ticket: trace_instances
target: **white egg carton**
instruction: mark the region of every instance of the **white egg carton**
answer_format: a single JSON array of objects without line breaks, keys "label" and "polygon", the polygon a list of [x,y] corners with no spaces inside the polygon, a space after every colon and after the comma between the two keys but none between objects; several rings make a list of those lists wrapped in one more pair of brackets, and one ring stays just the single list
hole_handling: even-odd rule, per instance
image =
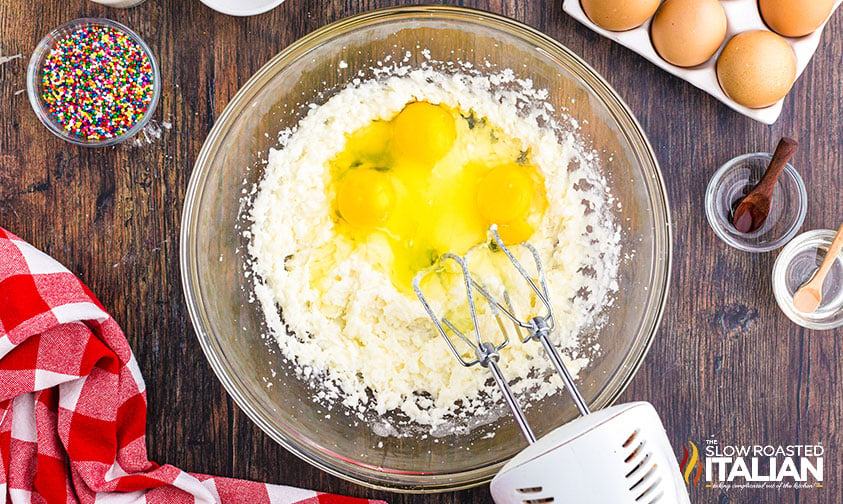
[{"label": "white egg carton", "polygon": [[[564,0],[563,9],[571,16],[594,31],[636,52],[667,72],[683,79],[708,93],[735,110],[762,123],[772,124],[780,117],[784,99],[764,109],[754,109],[743,106],[732,100],[722,91],[717,78],[715,65],[725,43],[738,33],[762,29],[769,30],[762,19],[758,7],[758,0],[725,0],[720,2],[725,10],[728,22],[727,34],[724,42],[713,57],[701,65],[695,67],[685,68],[672,65],[660,57],[653,46],[649,34],[652,18],[638,28],[623,32],[617,32],[606,30],[593,23],[583,11],[580,0]],[[812,34],[799,38],[785,38],[796,54],[798,79],[810,61],[820,42],[827,21]],[[832,13],[839,7],[843,0],[836,0]]]}]

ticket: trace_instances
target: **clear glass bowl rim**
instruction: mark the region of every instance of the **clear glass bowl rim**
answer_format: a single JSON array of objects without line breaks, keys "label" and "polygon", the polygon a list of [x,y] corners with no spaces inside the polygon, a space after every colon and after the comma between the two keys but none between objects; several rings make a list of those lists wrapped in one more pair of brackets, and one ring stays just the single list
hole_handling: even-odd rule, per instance
[{"label": "clear glass bowl rim", "polygon": [[[76,18],[60,25],[48,33],[38,44],[32,54],[27,69],[27,95],[34,111],[40,122],[51,132],[58,137],[73,144],[88,147],[103,147],[118,144],[134,136],[146,126],[157,108],[162,88],[160,69],[153,53],[144,40],[133,30],[119,22],[104,18]],[[44,57],[52,47],[58,36],[70,30],[91,24],[111,27],[124,32],[146,53],[150,60],[153,72],[153,95],[148,108],[143,117],[131,128],[120,136],[102,140],[87,141],[69,134],[54,124],[50,119],[50,114],[45,108],[40,98],[40,84],[36,77],[44,61]]]},{"label": "clear glass bowl rim", "polygon": [[666,189],[655,153],[642,128],[618,94],[601,76],[578,56],[554,39],[524,24],[500,15],[465,7],[417,5],[381,8],[339,20],[314,31],[288,46],[263,66],[242,86],[215,123],[198,156],[185,194],[180,239],[180,263],[183,289],[189,314],[201,346],[209,363],[226,390],[236,403],[256,425],[274,440],[296,456],[325,472],[368,488],[405,493],[431,493],[466,489],[488,482],[508,460],[504,460],[481,468],[445,474],[428,474],[386,470],[356,463],[318,450],[293,430],[270,422],[238,391],[235,377],[229,375],[214,346],[198,284],[198,263],[192,250],[199,246],[193,238],[192,230],[199,216],[199,205],[207,176],[207,166],[219,149],[224,133],[223,127],[237,116],[275,73],[330,38],[377,22],[394,18],[423,16],[442,20],[480,23],[531,43],[557,60],[579,79],[582,85],[592,90],[618,127],[618,132],[631,147],[647,178],[654,215],[654,248],[658,251],[653,258],[653,301],[647,306],[638,346],[631,350],[626,362],[626,373],[608,404],[614,403],[627,387],[646,357],[661,322],[668,294],[673,257],[671,218]]}]

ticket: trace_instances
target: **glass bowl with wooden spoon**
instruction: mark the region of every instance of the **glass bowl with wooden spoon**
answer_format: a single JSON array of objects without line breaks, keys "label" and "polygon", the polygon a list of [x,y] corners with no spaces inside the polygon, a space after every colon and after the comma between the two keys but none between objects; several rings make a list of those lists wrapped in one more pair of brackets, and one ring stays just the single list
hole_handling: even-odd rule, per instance
[{"label": "glass bowl with wooden spoon", "polygon": [[843,225],[836,234],[831,230],[815,230],[804,233],[795,238],[784,248],[774,264],[772,281],[774,294],[781,309],[792,321],[801,326],[812,329],[825,330],[843,326],[843,253],[840,248],[843,243]]},{"label": "glass bowl with wooden spoon", "polygon": [[762,186],[771,164],[775,158],[783,159],[768,153],[753,153],[736,157],[724,164],[710,180],[705,197],[706,216],[710,225],[718,237],[734,248],[749,252],[766,252],[780,248],[795,236],[803,224],[807,209],[807,193],[801,177],[790,163],[783,162],[779,176],[770,182],[766,202],[770,206],[764,208],[767,217],[754,222],[743,230],[736,227],[736,210],[751,197],[754,189]]}]

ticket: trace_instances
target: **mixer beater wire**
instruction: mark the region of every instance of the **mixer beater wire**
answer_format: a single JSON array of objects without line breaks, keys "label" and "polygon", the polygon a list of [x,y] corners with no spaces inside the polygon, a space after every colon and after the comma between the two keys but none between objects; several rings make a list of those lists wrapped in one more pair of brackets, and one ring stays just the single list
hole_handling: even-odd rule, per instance
[{"label": "mixer beater wire", "polygon": [[[581,415],[589,415],[590,409],[575,384],[572,376],[564,364],[558,351],[549,338],[556,326],[545,275],[538,251],[527,242],[517,245],[528,251],[536,266],[537,278],[532,277],[499,236],[496,225],[492,225],[488,231],[494,243],[485,243],[474,247],[461,257],[452,253],[444,254],[434,267],[420,272],[413,278],[413,288],[439,333],[444,338],[451,352],[461,365],[468,367],[478,364],[490,370],[528,444],[535,444],[536,438],[499,367],[500,351],[509,344],[509,338],[502,315],[514,325],[520,337],[523,329],[527,334],[520,338],[522,342],[537,341],[541,343],[551,361],[563,380],[564,384]],[[516,315],[508,291],[504,288],[500,300],[472,276],[468,265],[470,256],[480,247],[487,248],[492,247],[502,251],[543,307],[546,313],[523,320]],[[422,292],[421,283],[428,275],[441,272],[449,260],[459,267],[466,292],[473,335],[473,339],[468,337],[447,318],[438,316]],[[502,342],[496,343],[486,339],[480,332],[474,290],[487,302],[501,332]],[[473,359],[465,359],[449,334],[453,335],[474,351]]]},{"label": "mixer beater wire", "polygon": [[[465,259],[448,252],[441,257],[438,267],[418,273],[413,280],[413,288],[439,333],[445,340],[451,352],[461,365],[469,367],[479,364],[490,371],[496,383],[502,392],[505,402],[512,411],[517,423],[528,443],[534,443],[536,438],[513,394],[498,364],[500,357],[499,351],[508,345],[509,337],[497,307],[490,303],[492,313],[497,319],[503,338],[499,344],[484,339],[480,332],[474,294],[474,282],[471,276]],[[460,331],[447,317],[438,317],[421,291],[421,282],[429,274],[440,271],[447,261],[452,261],[459,266],[467,295],[468,305],[474,336],[473,340]],[[474,351],[474,358],[470,360],[465,359],[449,335],[449,331]]]}]

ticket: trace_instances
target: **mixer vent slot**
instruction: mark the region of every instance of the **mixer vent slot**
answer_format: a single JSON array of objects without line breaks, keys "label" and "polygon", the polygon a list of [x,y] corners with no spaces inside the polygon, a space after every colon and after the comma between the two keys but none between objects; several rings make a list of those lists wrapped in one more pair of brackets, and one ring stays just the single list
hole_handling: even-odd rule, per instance
[{"label": "mixer vent slot", "polygon": [[635,491],[635,489],[641,486],[648,481],[650,477],[654,474],[657,469],[657,465],[655,463],[647,472],[630,487],[630,491]]},{"label": "mixer vent slot", "polygon": [[642,457],[641,454],[645,452],[639,447],[635,449],[635,452],[624,460],[628,467],[633,467],[626,475],[627,479],[633,477],[638,471],[640,469],[652,458],[652,454],[648,452]]},{"label": "mixer vent slot", "polygon": [[541,498],[535,499],[523,500],[524,504],[548,504],[554,502],[554,497],[544,497],[546,498]]},{"label": "mixer vent slot", "polygon": [[543,487],[539,486],[535,486],[537,487],[528,487],[516,489],[520,493],[537,493],[542,491]]},{"label": "mixer vent slot", "polygon": [[659,493],[652,498],[649,502],[648,504],[656,504],[662,502],[662,498],[664,497],[664,493],[660,491],[659,492]]},{"label": "mixer vent slot", "polygon": [[[661,482],[661,478],[657,478],[647,489],[636,498],[636,502],[640,502],[646,498],[653,497],[659,490],[659,486]],[[654,496],[658,499],[659,495]]]},{"label": "mixer vent slot", "polygon": [[623,444],[623,448],[628,448],[634,441],[637,437],[640,431],[636,429],[627,439]]},{"label": "mixer vent slot", "polygon": [[629,470],[626,475],[629,485],[629,491],[635,498],[635,503],[648,504],[660,504],[663,500],[663,492],[661,488],[662,479],[658,475],[658,465],[652,462],[653,456],[647,446],[646,439],[639,438],[640,430],[635,430],[626,440],[623,444],[624,449],[631,450],[624,460]]},{"label": "mixer vent slot", "polygon": [[630,454],[624,461],[625,463],[629,463],[635,459],[641,452],[642,454],[642,448],[643,450],[645,444],[642,440],[638,445]]}]

